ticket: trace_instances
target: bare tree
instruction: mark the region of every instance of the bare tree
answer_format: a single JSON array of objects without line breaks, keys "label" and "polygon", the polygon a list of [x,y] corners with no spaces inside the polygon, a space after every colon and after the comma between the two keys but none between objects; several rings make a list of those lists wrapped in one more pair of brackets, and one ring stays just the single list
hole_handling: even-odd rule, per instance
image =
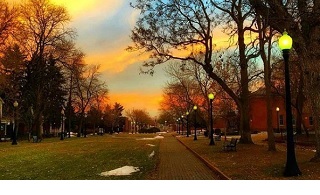
[{"label": "bare tree", "polygon": [[76,90],[75,91],[75,99],[74,103],[78,112],[80,116],[80,122],[77,136],[80,137],[81,135],[82,126],[85,112],[88,111],[88,106],[94,101],[96,97],[102,95],[102,94],[106,95],[108,91],[105,82],[101,82],[99,78],[100,75],[98,71],[99,70],[99,66],[93,66],[89,67],[84,67],[80,68],[76,74],[75,79]]},{"label": "bare tree", "polygon": [[137,133],[139,129],[140,129],[153,122],[152,118],[148,112],[144,110],[140,109],[138,109],[132,108],[134,109],[126,110],[126,116],[130,118],[133,123],[134,127],[134,133]]},{"label": "bare tree", "polygon": [[[251,136],[249,116],[249,83],[250,79],[248,71],[249,64],[249,60],[258,56],[258,53],[250,52],[252,50],[244,43],[245,32],[251,28],[245,26],[245,22],[251,15],[251,9],[237,1],[233,1],[229,4],[227,1],[218,5],[213,2],[199,0],[195,1],[187,0],[152,1],[146,0],[139,0],[133,7],[141,11],[141,15],[132,32],[131,39],[135,42],[133,46],[128,47],[128,50],[133,51],[140,50],[151,53],[150,60],[144,63],[144,67],[150,68],[145,72],[153,73],[153,67],[173,59],[183,61],[191,61],[203,68],[210,78],[216,81],[236,103],[239,109],[241,117],[241,121],[240,129],[241,137],[240,141],[244,143],[252,143]],[[240,93],[236,94],[214,70],[215,64],[211,62],[214,48],[213,41],[214,36],[213,31],[216,25],[214,6],[228,14],[234,21],[230,20],[226,23],[232,25],[233,21],[236,25],[236,34],[238,38],[237,44],[239,49],[239,60],[237,63],[240,68]],[[222,5],[228,5],[225,10]]]},{"label": "bare tree", "polygon": [[5,43],[8,39],[13,33],[17,23],[16,16],[17,18],[17,9],[15,8],[10,8],[7,2],[5,1],[1,1],[0,4],[0,48],[5,45]]}]

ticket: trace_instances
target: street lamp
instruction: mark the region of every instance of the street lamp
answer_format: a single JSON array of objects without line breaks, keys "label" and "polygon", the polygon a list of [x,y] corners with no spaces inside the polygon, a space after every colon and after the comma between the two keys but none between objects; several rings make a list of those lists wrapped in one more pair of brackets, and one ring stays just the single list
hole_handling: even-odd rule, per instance
[{"label": "street lamp", "polygon": [[194,140],[197,140],[197,134],[196,121],[196,115],[197,107],[195,104],[193,108],[194,112],[194,130],[195,128],[194,132],[195,130],[194,136]]},{"label": "street lamp", "polygon": [[179,117],[178,119],[178,132],[180,135],[180,126],[181,122],[180,124],[181,119]]},{"label": "street lamp", "polygon": [[165,121],[165,123],[164,130],[167,131],[167,121]]},{"label": "street lamp", "polygon": [[182,115],[181,118],[181,125],[182,123],[181,128],[181,132],[183,133],[181,133],[183,136],[184,124],[184,120],[183,122],[184,118],[184,115]]},{"label": "street lamp", "polygon": [[208,97],[210,101],[210,141],[209,145],[215,145],[214,141],[213,124],[213,104],[214,94],[212,93],[211,92],[208,96]]},{"label": "street lamp", "polygon": [[291,99],[289,71],[289,52],[292,47],[292,39],[287,33],[285,29],[282,36],[279,40],[279,46],[283,53],[284,62],[285,70],[285,90],[286,118],[287,140],[287,160],[285,169],[284,174],[284,176],[296,176],[301,175],[301,172],[298,167],[296,160],[295,154],[295,150],[293,134],[292,114],[291,105]]},{"label": "street lamp", "polygon": [[87,113],[85,113],[84,118],[85,116],[84,127],[84,136],[86,139],[87,135],[86,123],[87,121]]},{"label": "street lamp", "polygon": [[63,130],[64,124],[63,125],[64,122],[64,113],[65,115],[64,110],[62,107],[61,114],[61,127],[60,140],[64,140],[64,128]]},{"label": "street lamp", "polygon": [[187,129],[187,137],[189,137],[189,113],[187,110],[186,115]]},{"label": "street lamp", "polygon": [[18,102],[16,101],[15,100],[13,104],[14,108],[14,121],[13,126],[14,124],[13,128],[12,145],[17,145],[17,130],[18,126],[17,121],[17,112]]},{"label": "street lamp", "polygon": [[276,107],[277,117],[277,128],[279,133],[280,131],[281,135],[281,140],[283,140],[283,137],[282,130],[280,130],[279,121],[279,114],[280,108],[278,107]]}]

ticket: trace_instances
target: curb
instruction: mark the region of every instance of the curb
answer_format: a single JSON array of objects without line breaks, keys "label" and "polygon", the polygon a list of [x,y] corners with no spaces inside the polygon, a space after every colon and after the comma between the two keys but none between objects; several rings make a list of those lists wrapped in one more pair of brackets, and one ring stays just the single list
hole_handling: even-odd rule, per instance
[{"label": "curb", "polygon": [[209,168],[215,173],[219,175],[219,177],[223,180],[231,180],[231,178],[226,175],[220,170],[207,160],[201,156],[196,152],[190,148],[186,145],[174,135],[171,136],[173,136],[183,145],[190,151],[198,158]]}]

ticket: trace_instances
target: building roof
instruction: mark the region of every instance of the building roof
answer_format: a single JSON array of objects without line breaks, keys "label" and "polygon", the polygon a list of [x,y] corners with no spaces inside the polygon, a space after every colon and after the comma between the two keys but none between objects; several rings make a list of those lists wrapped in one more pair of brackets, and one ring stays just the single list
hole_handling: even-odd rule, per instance
[{"label": "building roof", "polygon": [[[252,92],[250,96],[265,96],[266,94],[266,88],[264,87],[262,87],[257,90],[253,92]],[[280,95],[276,89],[275,88],[271,88],[271,95],[276,96],[280,96]]]}]

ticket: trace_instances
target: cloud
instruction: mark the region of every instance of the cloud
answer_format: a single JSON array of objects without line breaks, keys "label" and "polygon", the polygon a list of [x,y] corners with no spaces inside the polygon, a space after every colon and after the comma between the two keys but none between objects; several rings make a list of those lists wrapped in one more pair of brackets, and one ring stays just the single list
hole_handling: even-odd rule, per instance
[{"label": "cloud", "polygon": [[158,113],[159,104],[162,97],[162,93],[149,93],[141,92],[143,93],[136,92],[132,91],[134,92],[122,92],[124,93],[118,92],[113,92],[111,98],[110,96],[110,100],[112,103],[117,102],[124,106],[125,110],[128,110],[133,108],[136,109],[140,109],[145,110],[152,116],[156,116]]}]

